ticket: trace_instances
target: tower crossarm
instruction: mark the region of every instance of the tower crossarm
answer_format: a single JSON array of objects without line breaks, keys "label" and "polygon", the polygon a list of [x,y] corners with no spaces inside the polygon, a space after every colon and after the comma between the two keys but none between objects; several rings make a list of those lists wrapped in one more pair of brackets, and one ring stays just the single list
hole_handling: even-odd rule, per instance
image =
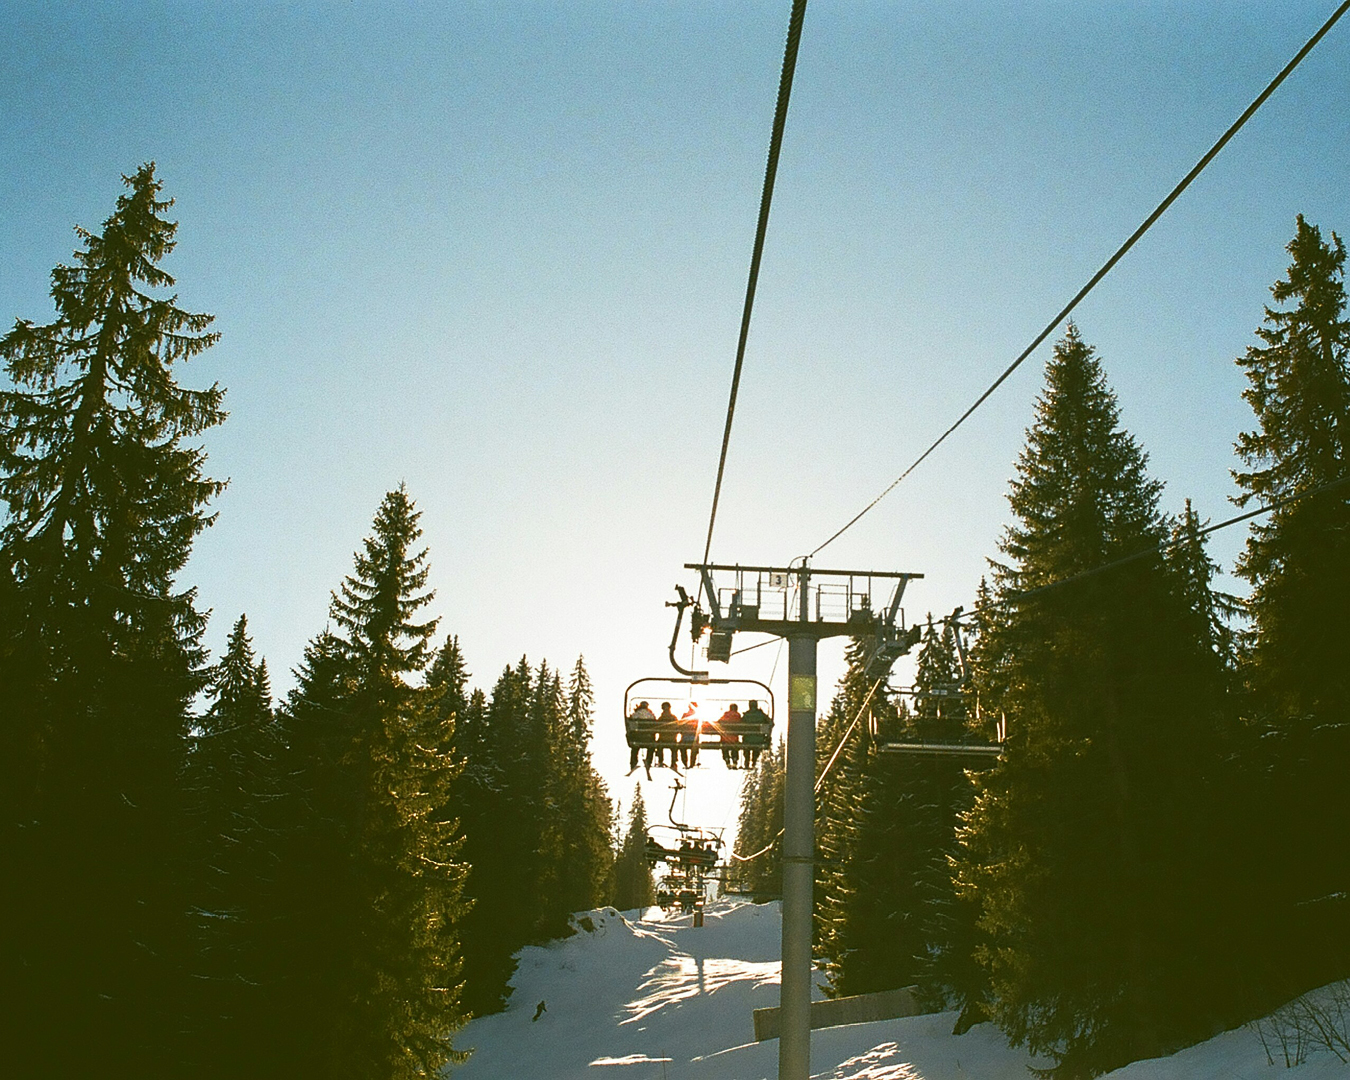
[{"label": "tower crossarm", "polygon": [[919,573],[816,568],[808,565],[783,566],[689,563],[685,568],[699,572],[709,608],[706,625],[712,630],[709,655],[712,660],[729,651],[730,636],[737,632],[763,633],[782,637],[808,636],[820,639],[834,636],[859,635],[903,625],[902,599],[908,582],[924,577]]}]

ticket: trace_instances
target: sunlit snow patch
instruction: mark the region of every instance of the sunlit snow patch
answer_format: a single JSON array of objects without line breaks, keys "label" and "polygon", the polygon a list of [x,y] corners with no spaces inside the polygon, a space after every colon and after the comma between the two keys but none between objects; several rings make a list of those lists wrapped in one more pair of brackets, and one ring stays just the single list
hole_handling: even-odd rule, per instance
[{"label": "sunlit snow patch", "polygon": [[910,1062],[894,1060],[900,1055],[900,1045],[894,1041],[882,1042],[864,1053],[848,1058],[827,1073],[815,1074],[814,1080],[924,1080],[922,1075]]},{"label": "sunlit snow patch", "polygon": [[672,1057],[651,1057],[644,1054],[630,1054],[622,1057],[601,1057],[589,1062],[589,1066],[618,1066],[651,1063],[657,1063],[674,1062]]},{"label": "sunlit snow patch", "polygon": [[752,988],[779,984],[779,966],[778,962],[760,963],[717,957],[706,958],[677,954],[666,959],[649,971],[638,991],[643,995],[626,1004],[627,1018],[620,1023],[629,1024],[641,1020],[663,1008],[702,994],[710,994],[725,986],[741,982]]}]

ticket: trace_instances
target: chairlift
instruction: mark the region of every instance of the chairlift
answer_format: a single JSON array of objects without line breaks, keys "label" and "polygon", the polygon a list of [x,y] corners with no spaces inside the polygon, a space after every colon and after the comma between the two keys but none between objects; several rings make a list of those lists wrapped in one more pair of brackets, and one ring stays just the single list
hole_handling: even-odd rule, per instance
[{"label": "chairlift", "polygon": [[769,686],[757,680],[720,678],[655,676],[636,679],[625,691],[623,716],[627,743],[631,750],[670,751],[672,766],[695,767],[700,750],[720,751],[729,768],[740,768],[740,754],[744,752],[744,767],[752,767],[761,752],[770,746],[774,719],[774,696]]},{"label": "chairlift", "polygon": [[666,911],[678,910],[684,914],[701,914],[704,903],[703,890],[680,873],[670,873],[657,882],[656,899],[659,906]]},{"label": "chairlift", "polygon": [[[973,763],[991,763],[1003,755],[1006,738],[1006,717],[1001,713],[995,722],[996,741],[991,742],[977,734],[975,730],[957,737],[944,739],[900,738],[886,738],[880,730],[874,715],[869,722],[869,729],[875,748],[882,753],[898,753],[919,756],[940,756],[964,758]],[[973,701],[972,717],[974,730],[985,726],[985,718],[981,716],[978,694],[964,684],[953,684],[953,689],[935,694],[931,688],[920,691],[913,688],[902,688],[896,693],[917,698],[932,697]]]},{"label": "chairlift", "polygon": [[703,877],[716,866],[721,839],[697,829],[692,835],[682,836],[677,847],[666,847],[649,834],[645,844],[645,856],[650,866],[664,861],[673,870],[691,877]]}]

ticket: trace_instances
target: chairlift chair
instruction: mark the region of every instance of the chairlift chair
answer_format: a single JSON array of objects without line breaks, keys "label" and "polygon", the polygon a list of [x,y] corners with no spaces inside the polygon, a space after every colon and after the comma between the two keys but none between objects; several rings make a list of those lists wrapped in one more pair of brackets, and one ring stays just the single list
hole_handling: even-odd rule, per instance
[{"label": "chairlift chair", "polygon": [[[770,747],[774,716],[774,696],[768,685],[757,680],[717,678],[689,678],[654,676],[636,679],[626,690],[624,700],[624,719],[627,745],[635,749],[679,750],[742,750],[759,752]],[[742,718],[733,725],[721,722],[733,703],[739,708]],[[656,710],[662,702],[670,702],[672,719],[655,718]],[[764,719],[745,719],[751,701],[757,702]],[[642,702],[647,702],[652,719],[634,715]]]},{"label": "chairlift chair", "polygon": [[[877,752],[933,757],[938,756],[964,758],[974,767],[980,764],[991,764],[1005,752],[1006,719],[1001,716],[996,724],[996,741],[991,742],[972,732],[953,739],[930,739],[912,738],[890,739],[883,737],[873,717],[868,728]],[[897,693],[914,697],[931,697],[943,700],[974,700],[973,716],[978,726],[981,722],[978,698],[968,686],[961,684],[946,684],[939,688],[927,688],[920,692],[914,688],[902,689]]]}]

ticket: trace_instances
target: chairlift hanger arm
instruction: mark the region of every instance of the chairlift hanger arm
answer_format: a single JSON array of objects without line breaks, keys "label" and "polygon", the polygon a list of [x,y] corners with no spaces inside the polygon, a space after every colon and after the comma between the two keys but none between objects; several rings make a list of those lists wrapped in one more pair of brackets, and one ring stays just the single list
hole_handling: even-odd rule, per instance
[{"label": "chairlift hanger arm", "polygon": [[893,627],[907,584],[912,578],[920,575],[906,575],[900,577],[897,583],[892,600],[886,612],[884,623],[887,627]]},{"label": "chairlift hanger arm", "polygon": [[676,658],[676,650],[685,608],[693,604],[684,588],[677,584],[675,587],[679,596],[677,601],[667,602],[666,607],[677,607],[677,618],[669,647],[669,657],[672,667],[681,674],[695,680],[707,680],[709,671],[697,671],[688,669],[682,666]]},{"label": "chairlift hanger arm", "polygon": [[[710,612],[714,626],[721,621],[721,613],[717,590],[711,572],[718,567],[708,566],[698,567],[704,592],[708,598]],[[687,563],[685,568],[691,568]]]},{"label": "chairlift hanger arm", "polygon": [[679,822],[673,817],[675,804],[678,799],[680,793],[684,787],[677,778],[674,782],[672,790],[673,791],[672,798],[668,812],[668,818],[673,826],[683,833],[689,829],[689,825]]}]

